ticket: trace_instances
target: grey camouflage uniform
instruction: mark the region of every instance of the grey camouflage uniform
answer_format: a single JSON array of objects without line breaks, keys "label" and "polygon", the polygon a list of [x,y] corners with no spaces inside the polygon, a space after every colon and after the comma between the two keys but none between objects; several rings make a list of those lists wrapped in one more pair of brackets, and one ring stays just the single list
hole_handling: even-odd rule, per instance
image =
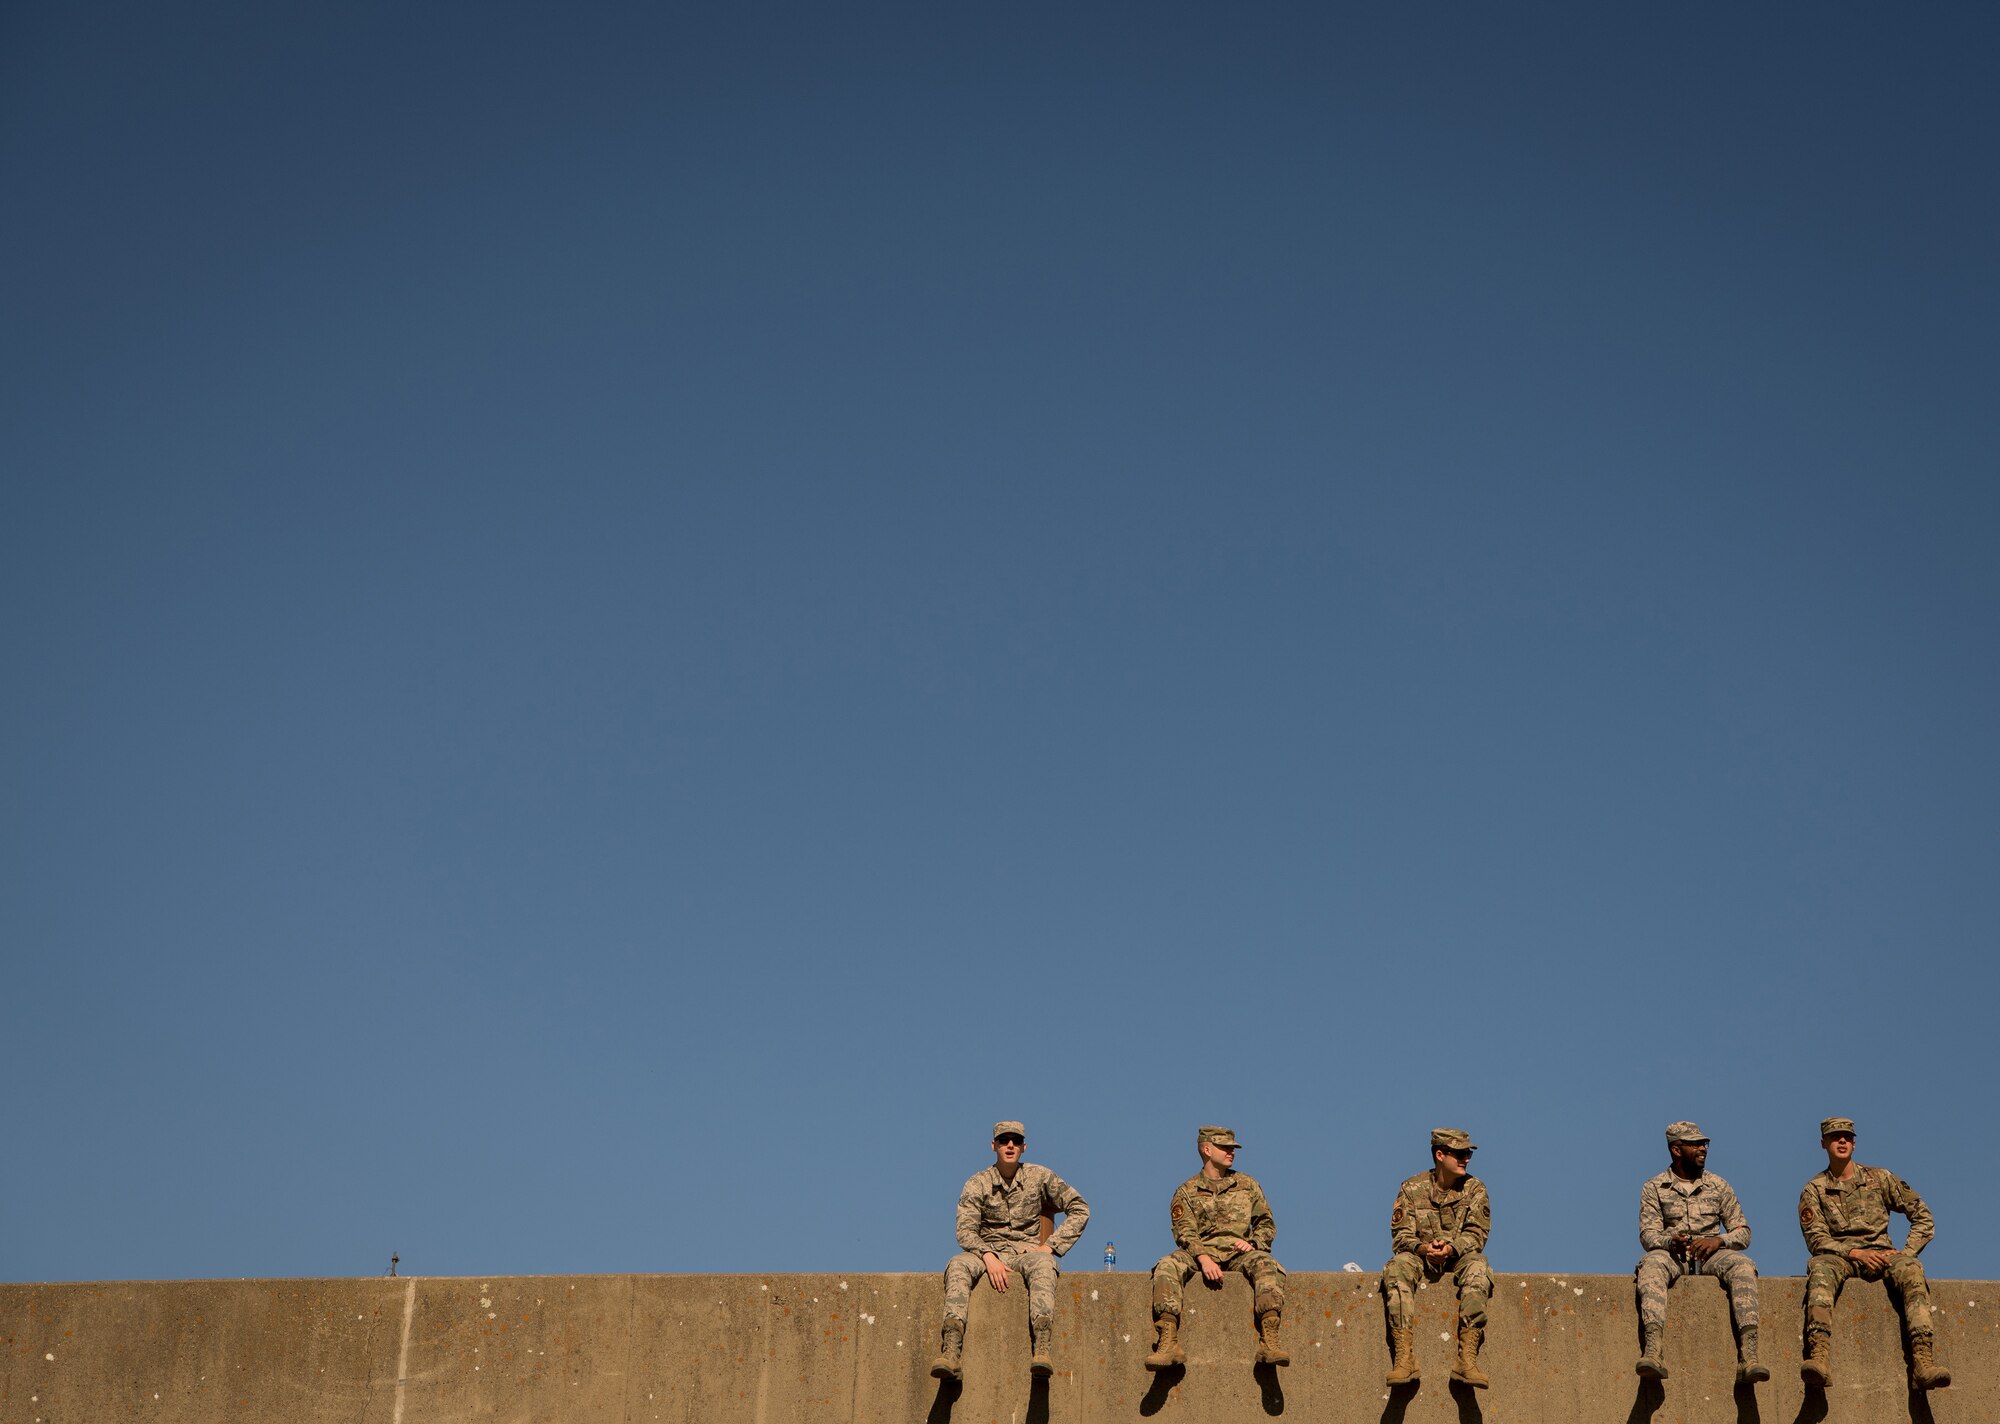
[{"label": "grey camouflage uniform", "polygon": [[[956,1238],[963,1251],[950,1259],[945,1270],[945,1317],[962,1322],[966,1319],[971,1290],[986,1273],[981,1253],[992,1250],[1010,1272],[1018,1272],[1027,1285],[1030,1321],[1052,1322],[1055,1307],[1056,1259],[1066,1253],[1083,1234],[1090,1209],[1082,1196],[1049,1169],[1023,1160],[1011,1184],[1003,1180],[997,1166],[988,1167],[967,1180],[957,1203]],[[1048,1241],[1049,1254],[1033,1249],[1038,1243],[1040,1219],[1045,1210],[1065,1216]]]},{"label": "grey camouflage uniform", "polygon": [[[1275,1238],[1275,1223],[1261,1186],[1247,1174],[1233,1170],[1218,1180],[1198,1173],[1176,1189],[1170,1205],[1171,1231],[1179,1249],[1161,1258],[1152,1270],[1153,1315],[1182,1315],[1182,1289],[1189,1276],[1200,1269],[1197,1257],[1206,1254],[1225,1270],[1235,1270],[1248,1277],[1253,1289],[1253,1311],[1259,1315],[1283,1310],[1285,1270],[1268,1252]],[[1251,1242],[1252,1250],[1239,1251],[1232,1242],[1237,1238]]]},{"label": "grey camouflage uniform", "polygon": [[[1684,1276],[1703,1275],[1717,1278],[1728,1292],[1736,1331],[1759,1325],[1757,1273],[1753,1260],[1744,1253],[1752,1234],[1734,1191],[1725,1179],[1710,1171],[1690,1182],[1669,1169],[1648,1180],[1642,1188],[1639,1218],[1640,1243],[1645,1253],[1635,1269],[1637,1304],[1642,1327],[1649,1332],[1664,1328],[1669,1287]],[[1672,1254],[1675,1236],[1683,1233],[1690,1238],[1719,1237],[1723,1246],[1704,1262]]]},{"label": "grey camouflage uniform", "polygon": [[[1382,1270],[1381,1287],[1391,1325],[1402,1328],[1414,1323],[1415,1293],[1420,1281],[1436,1282],[1448,1272],[1457,1286],[1460,1318],[1466,1325],[1484,1330],[1492,1280],[1483,1249],[1490,1232],[1491,1216],[1487,1191],[1478,1177],[1467,1176],[1456,1189],[1440,1189],[1428,1170],[1405,1181],[1399,1189],[1391,1219],[1393,1257]],[[1420,1253],[1420,1244],[1439,1237],[1448,1240],[1456,1253],[1449,1266],[1437,1267]]]},{"label": "grey camouflage uniform", "polygon": [[[1855,1276],[1885,1280],[1892,1295],[1901,1303],[1907,1332],[1914,1335],[1933,1331],[1927,1279],[1916,1258],[1934,1236],[1934,1217],[1917,1193],[1892,1172],[1855,1162],[1844,1182],[1823,1170],[1806,1183],[1799,1200],[1800,1226],[1810,1253],[1805,1300],[1806,1330],[1831,1330],[1834,1308],[1845,1282]],[[1889,1236],[1890,1212],[1905,1214],[1910,1223],[1906,1244],[1882,1271],[1869,1270],[1846,1258],[1853,1249],[1897,1250]]]}]

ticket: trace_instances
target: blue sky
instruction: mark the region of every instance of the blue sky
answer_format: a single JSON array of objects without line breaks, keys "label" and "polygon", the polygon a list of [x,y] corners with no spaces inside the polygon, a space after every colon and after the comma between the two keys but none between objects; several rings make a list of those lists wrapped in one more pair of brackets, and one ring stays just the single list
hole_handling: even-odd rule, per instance
[{"label": "blue sky", "polygon": [[1984,7],[1791,11],[1296,7],[346,6],[12,6],[0,40],[0,936],[9,1011],[0,1276],[12,1279],[361,1275],[643,1271],[936,1270],[951,1251],[951,1202],[1004,1115],[1095,1207],[1075,1263],[1150,1264],[1201,1122],[1233,1125],[1279,1216],[1278,1256],[1297,1271],[1382,1262],[1390,1200],[1438,1123],[1471,1129],[1495,1203],[1498,1270],[1629,1271],[1640,1180],[1665,1165],[1664,1124],[1696,1118],[1749,1210],[1766,1274],[1803,1269],[1792,1209],[1828,1112],[1860,1121],[1859,1155],[1908,1177],[1940,1216],[1932,1275],[2000,1277],[2000,1247],[1975,1226],[1994,1170],[1989,1034],[1996,920],[1996,242],[1994,18]]}]

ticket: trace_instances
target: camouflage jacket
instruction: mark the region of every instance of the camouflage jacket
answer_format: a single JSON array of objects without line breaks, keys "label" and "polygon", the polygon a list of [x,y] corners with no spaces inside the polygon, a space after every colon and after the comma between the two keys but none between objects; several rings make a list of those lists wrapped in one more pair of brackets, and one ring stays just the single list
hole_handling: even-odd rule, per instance
[{"label": "camouflage jacket", "polygon": [[1639,1219],[1639,1234],[1642,1251],[1667,1250],[1677,1234],[1684,1233],[1693,1239],[1719,1235],[1723,1249],[1744,1250],[1750,1243],[1751,1231],[1734,1191],[1724,1178],[1708,1171],[1690,1183],[1669,1169],[1648,1180],[1642,1188]]},{"label": "camouflage jacket", "polygon": [[1843,1255],[1851,1249],[1895,1249],[1888,1233],[1891,1211],[1907,1216],[1909,1229],[1904,1251],[1915,1257],[1934,1237],[1934,1220],[1928,1207],[1911,1187],[1887,1170],[1854,1163],[1845,1181],[1838,1181],[1822,1170],[1806,1183],[1799,1200],[1800,1226],[1810,1253]]},{"label": "camouflage jacket", "polygon": [[1487,1191],[1479,1178],[1468,1175],[1456,1190],[1438,1188],[1430,1171],[1409,1178],[1400,1187],[1391,1217],[1392,1248],[1395,1252],[1418,1254],[1423,1243],[1440,1238],[1448,1240],[1458,1258],[1482,1251],[1490,1233],[1491,1215]]},{"label": "camouflage jacket", "polygon": [[1032,1246],[1038,1244],[1040,1218],[1044,1210],[1065,1215],[1047,1243],[1058,1258],[1071,1248],[1084,1231],[1090,1211],[1083,1197],[1049,1169],[1023,1160],[1019,1165],[1012,1183],[1005,1183],[995,1165],[967,1179],[956,1206],[956,1239],[963,1250],[977,1253],[1009,1246]]},{"label": "camouflage jacket", "polygon": [[1275,1222],[1262,1189],[1255,1179],[1242,1172],[1230,1172],[1218,1181],[1198,1173],[1176,1188],[1170,1207],[1170,1225],[1176,1245],[1199,1254],[1221,1255],[1235,1252],[1234,1239],[1248,1240],[1255,1249],[1268,1252],[1275,1238]]}]

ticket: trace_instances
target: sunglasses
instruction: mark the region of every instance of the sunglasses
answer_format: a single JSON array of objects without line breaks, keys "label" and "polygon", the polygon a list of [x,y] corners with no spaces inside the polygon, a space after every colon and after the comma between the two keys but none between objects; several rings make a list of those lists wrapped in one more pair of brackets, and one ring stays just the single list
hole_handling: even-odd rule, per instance
[{"label": "sunglasses", "polygon": [[1025,1139],[1021,1136],[1009,1134],[995,1139],[996,1144],[1018,1146],[1024,1145]]}]

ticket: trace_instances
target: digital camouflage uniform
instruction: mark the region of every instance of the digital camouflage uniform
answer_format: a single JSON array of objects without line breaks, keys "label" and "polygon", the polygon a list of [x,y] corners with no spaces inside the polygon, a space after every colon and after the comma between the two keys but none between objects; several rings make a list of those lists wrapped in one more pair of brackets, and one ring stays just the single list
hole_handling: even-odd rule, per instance
[{"label": "digital camouflage uniform", "polygon": [[[1173,1195],[1170,1210],[1172,1235],[1179,1249],[1161,1258],[1152,1270],[1153,1316],[1182,1315],[1182,1287],[1190,1275],[1200,1269],[1197,1256],[1207,1254],[1223,1269],[1239,1271],[1249,1279],[1254,1291],[1253,1311],[1258,1315],[1282,1311],[1284,1268],[1268,1253],[1275,1236],[1275,1222],[1264,1194],[1254,1178],[1235,1170],[1217,1180],[1198,1173],[1182,1184]],[[1241,1252],[1232,1242],[1236,1239],[1248,1240],[1253,1249]]]},{"label": "digital camouflage uniform", "polygon": [[[1430,1171],[1409,1178],[1400,1187],[1391,1215],[1392,1257],[1382,1272],[1381,1286],[1391,1326],[1405,1329],[1413,1323],[1418,1282],[1437,1282],[1449,1271],[1457,1287],[1460,1320],[1483,1331],[1493,1281],[1483,1250],[1490,1232],[1491,1216],[1487,1191],[1480,1179],[1468,1175],[1455,1190],[1438,1187]],[[1441,1238],[1448,1240],[1455,1254],[1449,1265],[1438,1267],[1420,1253],[1422,1243]]]},{"label": "digital camouflage uniform", "polygon": [[[1090,1212],[1083,1197],[1049,1169],[1023,1160],[1010,1184],[1003,1180],[997,1166],[988,1167],[967,1180],[957,1203],[956,1238],[963,1251],[949,1260],[945,1272],[945,1317],[962,1323],[966,1317],[971,1289],[986,1273],[981,1253],[992,1250],[1010,1272],[1018,1272],[1027,1285],[1030,1321],[1052,1321],[1058,1272],[1054,1262],[1081,1238]],[[1048,1241],[1049,1254],[1033,1249],[1038,1244],[1040,1220],[1044,1211],[1066,1214]]]},{"label": "digital camouflage uniform", "polygon": [[[1799,1200],[1799,1221],[1809,1252],[1805,1301],[1806,1330],[1831,1330],[1835,1304],[1846,1281],[1857,1275],[1867,1279],[1883,1279],[1900,1303],[1909,1335],[1929,1335],[1933,1329],[1927,1279],[1916,1258],[1934,1236],[1933,1215],[1915,1191],[1890,1171],[1853,1162],[1845,1180],[1836,1180],[1824,1169],[1806,1183]],[[1846,1252],[1857,1249],[1896,1250],[1889,1236],[1890,1213],[1899,1212],[1909,1219],[1908,1237],[1900,1253],[1882,1271],[1867,1270],[1847,1258]]]},{"label": "digital camouflage uniform", "polygon": [[[1635,1269],[1637,1302],[1642,1329],[1650,1334],[1664,1328],[1669,1287],[1687,1274],[1716,1277],[1728,1292],[1734,1324],[1738,1332],[1759,1325],[1757,1272],[1753,1260],[1743,1252],[1751,1240],[1751,1230],[1729,1183],[1711,1171],[1690,1182],[1669,1169],[1648,1180],[1642,1188],[1639,1218],[1640,1243],[1645,1253]],[[1682,1234],[1691,1239],[1719,1237],[1723,1246],[1704,1262],[1672,1254],[1675,1237]]]}]

